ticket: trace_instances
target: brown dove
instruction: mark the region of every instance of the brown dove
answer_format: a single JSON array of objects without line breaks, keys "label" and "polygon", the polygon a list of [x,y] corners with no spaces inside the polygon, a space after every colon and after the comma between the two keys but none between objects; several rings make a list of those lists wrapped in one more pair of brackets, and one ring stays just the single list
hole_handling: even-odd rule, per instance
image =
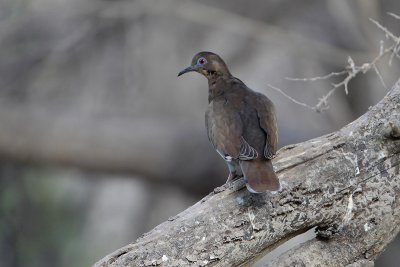
[{"label": "brown dove", "polygon": [[226,64],[217,54],[210,52],[200,52],[194,56],[190,66],[179,72],[178,76],[188,72],[195,71],[205,76],[208,80],[209,90],[208,100],[209,104],[205,116],[208,138],[218,153],[227,163],[229,170],[229,174],[227,182],[239,178],[239,173],[243,174],[248,190],[253,193],[259,193],[279,190],[280,183],[273,169],[271,160],[276,152],[278,141],[277,122],[273,103],[264,95],[248,88],[242,81],[231,74]]}]

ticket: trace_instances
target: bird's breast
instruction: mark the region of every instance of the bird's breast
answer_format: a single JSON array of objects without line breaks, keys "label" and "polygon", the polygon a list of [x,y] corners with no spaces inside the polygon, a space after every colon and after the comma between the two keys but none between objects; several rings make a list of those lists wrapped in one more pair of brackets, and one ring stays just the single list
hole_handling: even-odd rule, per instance
[{"label": "bird's breast", "polygon": [[243,131],[243,124],[238,111],[230,102],[223,99],[219,99],[210,102],[206,114],[206,125],[208,132],[208,136],[210,141],[216,149],[225,155],[228,155],[234,158],[238,157],[240,150],[241,138]]}]

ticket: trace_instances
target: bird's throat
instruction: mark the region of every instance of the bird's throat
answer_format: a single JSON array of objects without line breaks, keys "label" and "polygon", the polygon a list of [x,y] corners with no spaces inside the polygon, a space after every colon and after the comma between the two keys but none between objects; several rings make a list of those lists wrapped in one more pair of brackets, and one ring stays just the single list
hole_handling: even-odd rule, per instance
[{"label": "bird's throat", "polygon": [[218,84],[216,83],[218,82],[209,80],[208,100],[209,102],[209,103],[214,100],[214,99],[223,95],[224,94],[224,90],[220,87],[215,85]]}]

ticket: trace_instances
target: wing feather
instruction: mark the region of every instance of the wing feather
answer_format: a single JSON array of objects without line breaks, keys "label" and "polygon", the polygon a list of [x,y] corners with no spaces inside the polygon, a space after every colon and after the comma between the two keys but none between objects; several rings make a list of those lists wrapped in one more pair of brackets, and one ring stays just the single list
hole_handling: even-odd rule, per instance
[{"label": "wing feather", "polygon": [[277,150],[278,140],[278,130],[274,106],[272,102],[265,96],[259,93],[256,101],[255,106],[257,114],[259,121],[261,127],[266,134],[266,144],[264,150],[264,156],[268,159],[272,159],[275,154]]},{"label": "wing feather", "polygon": [[241,160],[249,160],[254,159],[258,157],[258,152],[253,147],[249,145],[247,141],[241,135],[241,144],[239,158]]}]

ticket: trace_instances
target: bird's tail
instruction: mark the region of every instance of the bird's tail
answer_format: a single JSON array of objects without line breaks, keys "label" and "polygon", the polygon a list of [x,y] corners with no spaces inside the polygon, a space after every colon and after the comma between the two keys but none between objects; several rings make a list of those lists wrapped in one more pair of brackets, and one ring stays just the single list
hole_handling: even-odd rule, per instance
[{"label": "bird's tail", "polygon": [[242,170],[243,174],[245,178],[247,188],[250,192],[255,193],[262,193],[268,191],[276,191],[280,189],[280,184],[278,179],[273,169],[271,160],[262,161],[258,160],[253,160],[251,161],[240,161],[240,166]]}]

